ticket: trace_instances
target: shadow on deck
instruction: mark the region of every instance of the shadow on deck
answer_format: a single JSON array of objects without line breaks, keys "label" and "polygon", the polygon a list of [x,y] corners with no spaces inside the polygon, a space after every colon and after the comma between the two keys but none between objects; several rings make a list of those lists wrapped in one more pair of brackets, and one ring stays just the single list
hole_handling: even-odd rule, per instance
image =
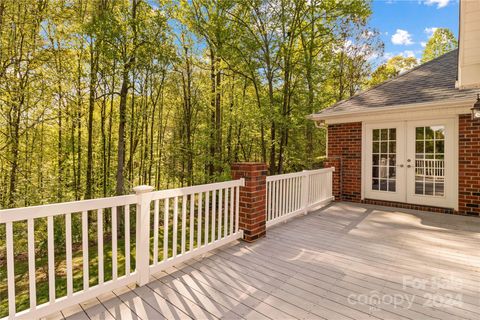
[{"label": "shadow on deck", "polygon": [[89,302],[61,312],[50,318],[85,319],[218,319],[411,319],[480,319],[480,221],[476,218],[431,213],[347,203],[335,203],[327,207],[268,229],[267,236],[253,244],[238,242],[213,251],[201,259],[192,260],[155,276],[147,286],[118,290]]}]

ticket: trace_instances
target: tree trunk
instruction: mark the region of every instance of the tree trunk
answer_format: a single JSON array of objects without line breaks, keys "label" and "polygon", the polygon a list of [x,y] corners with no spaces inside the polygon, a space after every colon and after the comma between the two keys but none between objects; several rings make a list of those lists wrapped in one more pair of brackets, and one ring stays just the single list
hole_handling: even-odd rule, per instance
[{"label": "tree trunk", "polygon": [[188,185],[193,185],[194,181],[193,168],[193,157],[192,134],[192,118],[193,114],[192,101],[192,74],[189,55],[187,46],[185,48],[186,70],[186,83],[185,106],[185,112],[186,120],[185,118],[186,129],[187,161],[187,165]]},{"label": "tree trunk", "polygon": [[125,155],[125,138],[126,116],[126,108],[128,92],[129,83],[128,70],[129,69],[128,64],[124,66],[123,72],[121,89],[120,93],[119,114],[118,138],[117,153],[117,160],[116,183],[116,195],[124,195],[124,186],[125,182],[124,177]]},{"label": "tree trunk", "polygon": [[113,62],[112,74],[112,78],[111,85],[112,91],[110,101],[109,115],[108,126],[108,139],[107,162],[107,168],[108,180],[110,184],[111,163],[112,161],[112,152],[113,120],[113,112],[115,97],[113,90],[115,89],[116,83],[116,76],[115,78],[116,70],[116,61]]},{"label": "tree trunk", "polygon": [[215,144],[216,150],[215,149],[216,157],[215,161],[216,165],[216,170],[215,170],[217,174],[221,174],[223,170],[223,159],[222,155],[223,153],[222,125],[222,121],[221,98],[221,81],[220,60],[217,56],[217,64],[216,82],[215,113],[216,114],[215,121],[215,134],[216,140]]},{"label": "tree trunk", "polygon": [[88,124],[88,131],[87,154],[87,166],[85,186],[86,186],[85,199],[91,199],[93,195],[92,190],[93,183],[92,179],[93,171],[93,121],[95,104],[96,94],[97,71],[98,61],[98,50],[95,50],[93,40],[91,40],[90,47],[90,71],[89,94]]},{"label": "tree trunk", "polygon": [[215,145],[215,141],[216,113],[216,99],[215,95],[216,91],[216,80],[215,63],[216,59],[215,58],[215,54],[213,48],[210,48],[209,53],[210,51],[210,60],[211,66],[210,70],[211,90],[211,100],[210,105],[211,111],[210,109],[211,114],[210,119],[210,143],[209,147],[210,151],[210,156],[208,166],[208,171],[210,179],[214,176],[215,170],[216,149]]},{"label": "tree trunk", "polygon": [[62,139],[63,135],[62,120],[62,106],[61,101],[62,97],[61,92],[61,86],[59,85],[59,102],[58,109],[59,107],[58,114],[58,134],[57,157],[58,173],[57,181],[58,185],[57,188],[57,201],[60,202],[62,201],[63,189],[63,156],[62,145],[63,147]]},{"label": "tree trunk", "polygon": [[18,104],[14,104],[14,115],[12,133],[12,137],[11,152],[12,156],[10,172],[9,190],[8,205],[9,207],[13,207],[15,203],[16,187],[18,166],[19,144],[19,132],[21,111],[21,106],[23,103],[23,96]]}]

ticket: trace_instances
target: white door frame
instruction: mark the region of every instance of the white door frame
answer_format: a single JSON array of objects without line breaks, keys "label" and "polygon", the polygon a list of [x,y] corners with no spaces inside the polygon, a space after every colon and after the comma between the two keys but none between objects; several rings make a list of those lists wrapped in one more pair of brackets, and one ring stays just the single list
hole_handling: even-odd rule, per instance
[{"label": "white door frame", "polygon": [[[405,136],[405,124],[402,120],[395,122],[389,122],[369,123],[365,125],[365,156],[364,154],[365,162],[365,169],[364,173],[365,179],[365,194],[366,198],[390,201],[402,202],[406,201],[405,193],[404,191],[406,186],[405,169],[403,157],[405,153],[404,134]],[[396,192],[388,191],[371,190],[372,176],[372,130],[377,129],[382,129],[386,128],[396,128]]]},{"label": "white door frame", "polygon": [[[410,203],[415,204],[434,206],[440,207],[451,208],[458,211],[458,141],[459,137],[458,124],[458,115],[444,116],[421,116],[413,120],[410,114],[406,117],[398,121],[392,122],[378,120],[374,121],[362,121],[362,154],[361,158],[362,162],[361,166],[362,170],[361,179],[361,196],[362,200],[367,199],[374,199],[390,201],[395,201],[407,203],[406,192],[403,200],[394,200],[390,197],[384,195],[372,197],[371,192],[367,191],[371,182],[369,176],[371,176],[371,168],[368,168],[368,164],[372,161],[367,161],[367,157],[371,157],[371,154],[368,154],[367,141],[367,130],[374,128],[385,128],[389,125],[400,123],[404,124],[404,130],[407,130],[407,123],[410,122],[420,125],[428,125],[434,123],[438,124],[442,121],[446,124],[451,126],[453,130],[450,135],[450,162],[449,166],[454,169],[449,174],[449,183],[445,185],[445,200],[440,202],[438,198],[431,198],[427,202],[425,197],[410,199]],[[407,154],[407,137],[405,137],[404,153]],[[397,160],[397,164],[405,163],[403,161],[399,162]],[[398,139],[397,141],[397,149],[399,146]],[[397,170],[401,169],[397,166]],[[405,190],[408,188],[405,185]],[[407,184],[407,178],[405,178]]]}]

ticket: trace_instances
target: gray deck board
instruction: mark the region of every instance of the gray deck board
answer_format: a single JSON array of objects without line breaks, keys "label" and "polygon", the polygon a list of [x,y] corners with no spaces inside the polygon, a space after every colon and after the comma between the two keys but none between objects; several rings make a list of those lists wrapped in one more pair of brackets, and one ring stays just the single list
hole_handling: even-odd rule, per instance
[{"label": "gray deck board", "polygon": [[[480,320],[480,220],[476,218],[430,213],[399,209],[342,203],[335,203],[327,207],[270,228],[266,237],[251,244],[240,242],[225,246],[196,259],[185,262],[152,277],[152,281],[143,287],[120,289],[89,302],[54,315],[49,319],[117,319],[121,320],[160,319],[249,319],[261,320],[276,319],[332,319],[336,320],[391,319],[461,319]],[[404,300],[396,303],[375,298],[395,297]],[[405,284],[405,279],[413,279],[419,282]],[[440,286],[435,286],[435,282],[440,280]]]}]

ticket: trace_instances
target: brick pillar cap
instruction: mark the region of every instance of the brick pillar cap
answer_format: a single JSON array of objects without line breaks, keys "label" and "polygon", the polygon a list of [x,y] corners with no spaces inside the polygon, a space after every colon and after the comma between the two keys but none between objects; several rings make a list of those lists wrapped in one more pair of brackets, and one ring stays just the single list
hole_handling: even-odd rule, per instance
[{"label": "brick pillar cap", "polygon": [[236,163],[233,163],[232,165],[232,169],[234,169],[234,170],[238,168],[245,167],[250,167],[254,166],[257,167],[257,166],[261,168],[265,168],[265,170],[268,166],[264,163],[260,162],[240,162]]},{"label": "brick pillar cap", "polygon": [[266,164],[262,162],[235,162],[237,163],[233,163],[233,165],[265,165],[266,167]]}]

